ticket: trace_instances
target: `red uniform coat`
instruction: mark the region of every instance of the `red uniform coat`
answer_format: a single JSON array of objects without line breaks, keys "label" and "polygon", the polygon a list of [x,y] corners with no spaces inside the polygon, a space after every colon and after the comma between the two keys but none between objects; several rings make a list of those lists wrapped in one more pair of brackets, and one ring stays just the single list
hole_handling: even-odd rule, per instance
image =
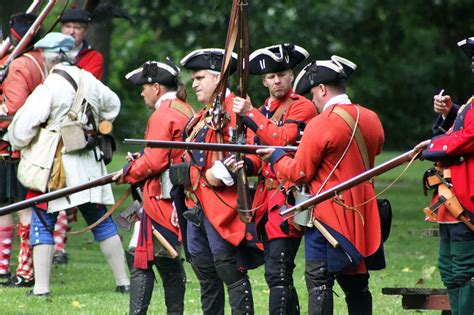
[{"label": "red uniform coat", "polygon": [[[191,163],[190,175],[191,187],[187,187],[188,192],[195,188],[194,192],[202,207],[204,213],[209,221],[223,239],[235,246],[239,245],[245,235],[245,224],[240,221],[237,211],[237,202],[238,196],[236,186],[226,187],[210,188],[204,177],[207,170],[212,167],[215,160],[219,158],[216,152],[207,151],[203,151],[200,156],[198,162],[202,162],[202,166]],[[224,105],[225,110],[230,114],[230,121],[223,129],[223,142],[228,143],[230,138],[229,133],[229,128],[235,127],[236,123],[235,113],[233,115],[232,108],[234,94],[231,94],[226,97]],[[217,143],[217,134],[214,130],[207,128],[205,132],[204,139],[199,139],[199,135],[191,141],[195,142],[199,141],[209,143]],[[194,202],[187,197],[186,202],[187,208],[193,208]],[[206,110],[205,108],[197,114],[201,117],[200,121],[205,118]],[[188,154],[186,160],[192,161]],[[201,157],[203,160],[199,161]]]},{"label": "red uniform coat", "polygon": [[[141,157],[132,162],[124,174],[124,180],[131,184],[139,183],[144,181],[143,188],[143,206],[146,213],[149,217],[173,233],[179,236],[179,228],[171,225],[171,214],[173,210],[172,199],[157,199],[161,194],[161,184],[158,176],[169,167],[171,163],[180,163],[180,159],[183,154],[183,150],[179,149],[170,149],[152,148],[146,147]],[[188,109],[189,113],[193,113],[191,106],[176,99],[174,100],[163,100],[159,108],[153,113],[149,119],[145,135],[145,140],[156,140],[181,141],[184,127],[190,118],[179,110],[169,107],[174,102],[179,102]]]},{"label": "red uniform coat", "polygon": [[94,75],[97,79],[101,80],[103,76],[103,64],[104,62],[102,54],[88,46],[87,42],[83,43],[84,48],[79,51],[77,58],[76,65]]},{"label": "red uniform coat", "polygon": [[[28,52],[38,63],[39,67],[28,57],[24,55],[20,56],[12,61],[9,67],[8,74],[3,83],[3,100],[8,110],[8,115],[14,115],[23,105],[31,92],[43,81],[47,74],[43,63],[43,59],[40,52],[34,50]],[[8,153],[7,149],[8,143],[0,140],[0,154],[4,153]],[[0,129],[5,129],[9,126],[10,122],[0,122]]]},{"label": "red uniform coat", "polygon": [[[455,194],[463,207],[468,211],[474,213],[474,117],[473,100],[467,106],[461,109],[452,127],[447,134],[433,138],[426,151],[423,152],[423,156],[428,159],[436,161],[449,161],[445,163],[451,169],[452,182]],[[459,221],[443,206],[438,209],[438,222],[452,222]]]},{"label": "red uniform coat", "polygon": [[[311,194],[316,194],[342,155],[348,144],[352,134],[352,130],[343,119],[331,110],[339,104],[326,109],[319,115],[310,121],[306,128],[297,152],[294,158],[287,156],[282,156],[273,166],[278,176],[297,183],[309,183]],[[358,205],[374,197],[374,187],[369,181],[342,193],[341,198],[347,206],[357,206],[357,210],[346,209],[330,199],[315,206],[313,211],[315,218],[326,224],[346,237],[364,257],[374,253],[379,247],[381,243],[380,222],[376,199],[362,206]],[[361,106],[350,104],[343,107],[356,121],[356,106],[360,112],[359,127],[366,143],[371,168],[374,164],[375,156],[381,152],[384,139],[383,128],[376,114]],[[350,146],[346,155],[325,185],[323,191],[351,178],[366,170],[355,138]]]},{"label": "red uniform coat", "polygon": [[[252,129],[263,144],[275,146],[295,145],[300,135],[299,124],[306,124],[318,114],[315,106],[311,101],[304,97],[294,93],[291,89],[282,99],[272,100],[268,115],[265,106],[269,103],[270,99],[269,97],[259,109],[254,109],[246,115],[246,121],[251,120],[256,127]],[[265,226],[268,239],[291,237],[301,237],[303,234],[290,224],[290,233],[286,234],[281,230],[280,225],[283,219],[278,213],[278,209],[285,204],[286,200],[285,195],[281,192],[275,193],[275,189],[266,189],[263,178],[277,180],[275,175],[267,163],[263,163],[256,155],[248,157],[252,162],[254,171],[262,168],[260,173],[261,177],[258,183],[253,202],[252,208],[257,208],[255,219],[257,225],[263,217],[266,211],[268,214],[268,221]],[[272,115],[276,110],[287,102],[291,102],[278,123],[266,117]],[[249,131],[249,137],[253,136]],[[252,126],[252,122],[247,124]]]}]

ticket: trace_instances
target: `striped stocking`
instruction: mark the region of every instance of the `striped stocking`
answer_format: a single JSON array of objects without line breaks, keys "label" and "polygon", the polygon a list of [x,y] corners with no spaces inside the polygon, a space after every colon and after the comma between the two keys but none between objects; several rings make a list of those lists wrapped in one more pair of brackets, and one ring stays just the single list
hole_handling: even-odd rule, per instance
[{"label": "striped stocking", "polygon": [[0,227],[0,277],[8,275],[10,272],[10,263],[12,248],[13,237],[14,237],[15,226],[10,226]]},{"label": "striped stocking", "polygon": [[33,260],[33,254],[31,245],[29,244],[30,236],[29,238],[30,229],[30,225],[25,225],[19,224],[18,236],[21,238],[21,242],[19,248],[20,249],[18,257],[18,266],[16,272],[16,276],[22,276],[26,281],[30,281],[34,279]]}]

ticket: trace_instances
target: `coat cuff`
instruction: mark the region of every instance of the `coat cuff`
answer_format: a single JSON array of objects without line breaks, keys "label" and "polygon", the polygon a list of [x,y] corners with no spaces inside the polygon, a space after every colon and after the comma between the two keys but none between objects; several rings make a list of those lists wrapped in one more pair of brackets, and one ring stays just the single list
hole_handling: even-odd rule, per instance
[{"label": "coat cuff", "polygon": [[270,158],[270,167],[273,172],[276,173],[274,169],[274,165],[284,156],[286,155],[286,152],[284,150],[280,149],[276,149],[272,154]]}]

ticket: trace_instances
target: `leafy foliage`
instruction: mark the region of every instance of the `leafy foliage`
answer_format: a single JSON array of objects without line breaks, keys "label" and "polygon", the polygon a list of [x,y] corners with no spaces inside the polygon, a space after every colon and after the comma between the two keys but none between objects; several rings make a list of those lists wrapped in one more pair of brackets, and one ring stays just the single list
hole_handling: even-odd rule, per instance
[{"label": "leafy foliage", "polygon": [[[432,96],[442,88],[458,102],[462,102],[470,96],[472,81],[468,61],[456,46],[456,42],[473,34],[474,30],[470,14],[471,2],[464,0],[398,1],[388,0],[384,1],[368,0],[362,1],[334,0],[317,2],[306,0],[298,1],[282,0],[278,1],[249,1],[249,21],[251,50],[282,42],[292,42],[306,48],[311,54],[310,59],[327,59],[333,54],[342,55],[358,64],[358,69],[351,79],[349,93],[352,99],[373,109],[380,115],[386,131],[387,148],[406,148],[429,136],[429,131],[433,120],[432,107]],[[150,59],[162,60],[168,56],[177,62],[191,50],[207,47],[224,47],[230,6],[230,0],[203,1],[142,0],[121,2],[136,22],[133,26],[120,22],[115,22],[112,40],[112,61],[110,82],[114,90],[118,91],[125,105],[118,122],[120,136],[140,136],[143,131],[143,124],[146,114],[137,88],[129,86],[123,78],[124,74]],[[268,93],[262,85],[259,77],[252,77],[250,84],[250,94],[256,107],[266,98]],[[183,70],[182,79],[187,85],[191,103],[198,107],[190,87],[190,74]]]}]

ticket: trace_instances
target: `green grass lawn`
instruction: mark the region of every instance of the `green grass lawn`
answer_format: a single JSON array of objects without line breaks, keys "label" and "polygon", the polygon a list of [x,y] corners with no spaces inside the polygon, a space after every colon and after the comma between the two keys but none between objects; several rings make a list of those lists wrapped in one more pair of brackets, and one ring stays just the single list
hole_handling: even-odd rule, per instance
[{"label": "green grass lawn", "polygon": [[[373,296],[374,314],[415,314],[415,312],[402,310],[400,297],[381,295],[382,287],[424,287],[429,288],[442,286],[437,269],[437,258],[438,238],[422,238],[422,229],[436,227],[424,222],[422,210],[429,202],[429,198],[422,195],[421,177],[424,170],[430,166],[429,162],[416,161],[408,171],[384,196],[391,201],[394,213],[391,236],[385,244],[387,262],[388,266],[385,270],[371,273],[370,286]],[[51,288],[53,295],[49,299],[25,297],[26,289],[10,289],[0,288],[0,314],[128,314],[128,297],[114,292],[115,285],[112,274],[92,237],[91,232],[77,236],[71,236],[67,248],[71,259],[67,266],[55,266],[52,271]],[[264,314],[268,313],[267,302],[269,292],[263,276],[263,268],[250,272],[254,297],[256,314]],[[200,305],[199,284],[188,263],[186,264],[187,284],[185,307],[185,314],[200,314]],[[301,246],[296,260],[295,281],[300,299],[302,314],[306,314],[307,300],[304,278],[304,254]],[[154,291],[149,314],[165,314],[163,294],[159,278]],[[399,167],[377,179],[376,187],[379,192],[393,180],[403,168]],[[335,286],[335,314],[347,314],[342,290]],[[108,170],[117,170],[123,163],[124,153],[118,152]],[[382,162],[397,154],[390,152],[382,155],[377,162]],[[124,241],[124,246],[128,246],[129,232],[120,231]],[[126,186],[113,186],[117,198]],[[81,217],[79,223],[73,229],[78,229],[85,224]],[[441,311],[433,311],[426,314],[439,314]]]}]

